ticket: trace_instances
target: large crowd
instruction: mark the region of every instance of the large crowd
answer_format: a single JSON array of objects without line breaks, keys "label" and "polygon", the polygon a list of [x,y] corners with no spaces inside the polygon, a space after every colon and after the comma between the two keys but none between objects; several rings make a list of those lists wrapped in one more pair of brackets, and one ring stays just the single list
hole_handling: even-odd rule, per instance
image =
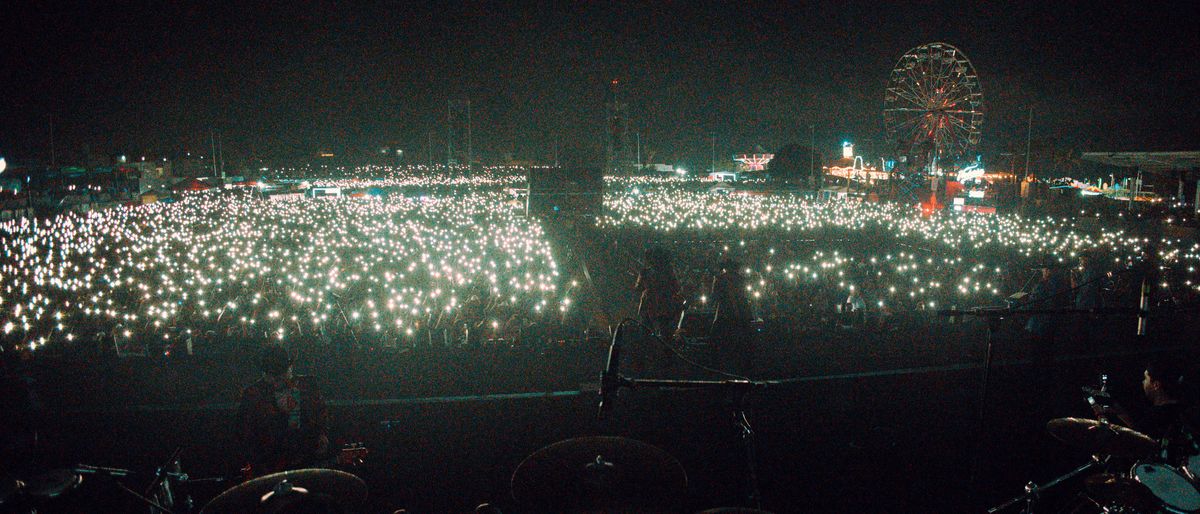
[{"label": "large crowd", "polygon": [[315,339],[333,341],[369,340],[384,345],[410,342],[433,327],[448,326],[467,317],[490,317],[486,324],[495,330],[511,311],[559,312],[571,302],[548,244],[537,221],[518,216],[501,192],[471,192],[443,197],[391,195],[386,200],[342,198],[268,200],[246,190],[193,193],[178,201],[80,214],[67,213],[47,220],[21,219],[0,225],[2,289],[0,330],[8,344],[36,349],[56,343],[138,349],[213,340]]},{"label": "large crowd", "polygon": [[[271,197],[252,189],[222,189],[186,194],[178,201],[0,223],[0,337],[6,350],[45,348],[158,352],[192,350],[223,344],[260,344],[265,341],[397,346],[496,340],[514,342],[552,330],[584,329],[592,318],[578,309],[620,310],[601,303],[573,304],[576,293],[591,287],[590,298],[632,295],[629,284],[596,283],[574,264],[560,267],[568,250],[547,233],[547,221],[524,216],[524,201],[514,195],[525,179],[521,169],[493,168],[484,170],[370,167],[315,176],[313,170],[282,171],[273,180],[302,177],[316,185],[381,189],[382,195],[325,198]],[[927,217],[909,207],[887,202],[821,201],[793,193],[715,193],[694,178],[609,178],[603,213],[594,223],[608,248],[587,258],[618,268],[637,269],[640,250],[648,245],[665,249],[681,278],[682,296],[693,306],[703,308],[718,261],[731,258],[740,261],[757,317],[805,321],[843,306],[885,314],[996,304],[1031,286],[1032,268],[1051,267],[1065,274],[1103,278],[1112,295],[1122,292],[1122,270],[1152,262],[1158,269],[1154,286],[1159,301],[1192,302],[1200,289],[1195,270],[1200,252],[1197,242],[1132,232],[1126,227],[1075,218],[941,213]],[[1077,274],[1083,254],[1096,269]]]},{"label": "large crowd", "polygon": [[[1111,295],[1126,293],[1133,278],[1124,273],[1152,260],[1160,266],[1154,293],[1161,301],[1184,302],[1195,298],[1200,286],[1195,274],[1200,248],[1195,241],[1134,234],[1122,227],[1105,228],[1102,221],[1084,228],[1081,219],[1061,217],[1026,218],[1016,214],[985,215],[944,213],[925,217],[910,207],[888,202],[818,201],[798,195],[774,194],[719,194],[672,185],[656,188],[640,187],[609,194],[599,225],[626,248],[644,241],[668,249],[681,269],[684,295],[692,304],[706,302],[706,289],[720,259],[733,258],[745,265],[743,272],[750,277],[748,292],[763,317],[774,318],[824,313],[855,297],[873,311],[894,312],[1001,304],[1014,293],[1030,291],[1039,279],[1036,272],[1044,267],[1080,285],[1085,272]],[[1064,288],[1062,301],[1050,302],[1063,307],[1074,302],[1074,292]]]}]

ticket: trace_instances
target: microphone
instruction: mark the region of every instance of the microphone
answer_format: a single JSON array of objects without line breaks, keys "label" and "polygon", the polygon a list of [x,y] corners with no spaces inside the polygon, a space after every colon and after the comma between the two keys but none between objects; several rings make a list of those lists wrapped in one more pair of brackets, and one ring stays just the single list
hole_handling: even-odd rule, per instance
[{"label": "microphone", "polygon": [[619,370],[621,345],[625,323],[621,322],[614,332],[605,369],[602,373],[600,378],[598,414],[597,419],[603,420],[615,399],[615,395],[620,386],[620,379]]}]

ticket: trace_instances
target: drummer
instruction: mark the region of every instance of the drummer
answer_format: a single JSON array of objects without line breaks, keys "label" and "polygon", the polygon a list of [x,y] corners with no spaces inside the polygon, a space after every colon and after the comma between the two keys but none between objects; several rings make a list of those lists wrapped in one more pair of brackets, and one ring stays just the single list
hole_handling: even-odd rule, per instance
[{"label": "drummer", "polygon": [[1189,413],[1190,404],[1188,396],[1189,381],[1185,380],[1184,369],[1177,360],[1161,358],[1149,363],[1143,373],[1142,387],[1144,395],[1150,405],[1139,419],[1135,420],[1127,411],[1116,405],[1109,406],[1095,405],[1095,411],[1098,416],[1105,417],[1115,416],[1124,424],[1157,440],[1169,437],[1173,438],[1192,429]]},{"label": "drummer", "polygon": [[247,479],[281,471],[306,467],[329,457],[330,448],[327,429],[330,418],[329,410],[319,392],[307,379],[293,374],[293,362],[289,353],[280,345],[265,346],[260,355],[261,378],[243,390],[238,412],[238,426],[246,463],[243,472]]}]

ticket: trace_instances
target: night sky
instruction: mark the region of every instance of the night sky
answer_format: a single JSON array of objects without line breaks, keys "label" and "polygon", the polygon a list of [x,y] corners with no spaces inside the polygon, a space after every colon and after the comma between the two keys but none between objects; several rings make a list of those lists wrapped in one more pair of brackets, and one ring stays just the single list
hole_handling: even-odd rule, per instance
[{"label": "night sky", "polygon": [[835,2],[799,4],[585,3],[427,5],[417,2],[374,2],[355,5],[298,1],[263,7],[256,2],[180,3],[149,1],[104,7],[95,4],[6,3],[0,26],[0,153],[18,161],[48,158],[48,117],[53,116],[60,162],[79,154],[85,145],[94,152],[164,155],[207,149],[210,126],[223,133],[227,158],[309,156],[321,148],[344,154],[396,143],[424,162],[428,131],[435,130],[435,159],[444,160],[442,123],[448,99],[471,98],[475,123],[475,148],[486,160],[508,153],[523,159],[550,159],[556,137],[561,137],[564,158],[593,159],[602,154],[603,97],[608,80],[622,79],[636,126],[658,162],[708,159],[711,132],[724,154],[808,141],[808,125],[815,124],[818,143],[832,154],[839,139],[853,139],[869,154],[882,145],[882,96],[889,71],[905,50],[939,40],[958,46],[972,60],[982,83],[986,105],[982,150],[990,156],[1024,142],[1028,108],[1034,108],[1033,138],[1054,138],[1085,150],[1200,150],[1200,3],[1131,3],[1098,7],[1096,2],[1040,2],[1018,5],[923,2],[909,6]]}]

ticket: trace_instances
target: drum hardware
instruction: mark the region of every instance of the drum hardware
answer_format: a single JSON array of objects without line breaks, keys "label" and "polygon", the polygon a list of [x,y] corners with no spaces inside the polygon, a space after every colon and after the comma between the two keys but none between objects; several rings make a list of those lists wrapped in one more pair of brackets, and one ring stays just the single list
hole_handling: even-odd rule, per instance
[{"label": "drum hardware", "polygon": [[265,503],[293,499],[298,495],[316,494],[321,496],[322,501],[330,501],[342,506],[350,512],[356,512],[367,497],[367,489],[365,483],[357,476],[340,471],[325,469],[303,469],[271,474],[251,480],[226,490],[202,508],[201,514],[236,513],[254,512]]},{"label": "drum hardware", "polygon": [[152,514],[160,512],[170,514],[174,513],[171,507],[166,506],[160,502],[158,498],[152,498],[147,495],[138,492],[126,486],[116,478],[125,477],[134,474],[129,470],[116,468],[86,465],[87,464],[79,464],[73,471],[82,474],[93,474],[100,476],[109,478],[112,484],[122,491],[150,507]]},{"label": "drum hardware", "polygon": [[1137,458],[1142,458],[1154,452],[1159,448],[1159,444],[1148,436],[1134,430],[1100,420],[1077,418],[1057,418],[1047,423],[1047,430],[1055,438],[1071,446],[1086,450],[1093,454],[1108,455]]},{"label": "drum hardware", "polygon": [[751,380],[742,378],[721,380],[687,380],[630,378],[622,375],[619,371],[621,345],[624,341],[623,336],[629,324],[637,325],[647,333],[652,332],[636,320],[625,318],[614,332],[606,367],[601,374],[599,412],[599,418],[603,419],[621,388],[644,388],[674,390],[697,389],[719,389],[727,392],[731,401],[734,421],[738,426],[746,464],[746,497],[751,507],[761,508],[761,497],[756,469],[757,461],[755,435],[749,418],[746,413],[746,400],[753,391],[787,383],[779,380]]},{"label": "drum hardware", "polygon": [[937,311],[937,315],[958,318],[970,316],[982,319],[986,322],[987,334],[979,391],[979,397],[976,415],[977,436],[970,466],[970,483],[977,483],[980,461],[987,435],[987,411],[990,389],[990,378],[994,357],[994,347],[998,339],[1001,323],[1004,319],[1022,315],[1063,316],[1085,314],[1092,315],[1099,314],[1141,312],[1134,309],[1122,308],[1082,309],[1062,308],[1058,309],[1030,308],[1042,301],[1035,300],[1018,306],[1009,303],[1003,306],[977,307],[970,309],[950,309]]},{"label": "drum hardware", "polygon": [[1092,460],[1085,464],[1042,485],[1038,485],[1033,482],[1028,482],[1025,486],[1025,490],[1022,494],[1012,498],[995,507],[988,509],[988,513],[992,514],[1009,508],[1023,501],[1025,505],[1021,512],[1028,514],[1034,513],[1034,507],[1041,493],[1097,467],[1102,467],[1107,461],[1094,456]]},{"label": "drum hardware", "polygon": [[580,510],[591,511],[651,512],[674,511],[686,493],[687,477],[682,465],[664,450],[646,443],[621,437],[596,436],[570,439],[542,448],[525,459],[514,472],[510,483],[512,498],[524,508],[536,512],[572,512]]}]

